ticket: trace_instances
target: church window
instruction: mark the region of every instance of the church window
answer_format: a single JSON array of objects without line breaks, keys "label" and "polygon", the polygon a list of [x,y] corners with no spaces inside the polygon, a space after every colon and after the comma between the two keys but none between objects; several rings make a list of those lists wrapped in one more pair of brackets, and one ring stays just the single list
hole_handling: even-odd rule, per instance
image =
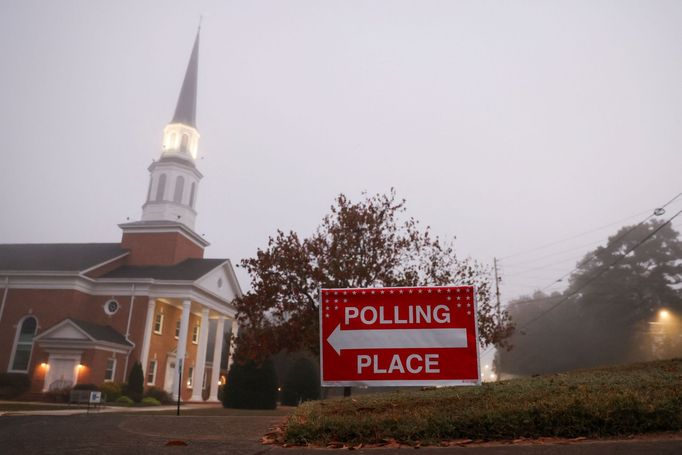
[{"label": "church window", "polygon": [[173,201],[177,203],[181,203],[182,201],[183,192],[184,186],[185,181],[183,176],[177,176],[176,181]]},{"label": "church window", "polygon": [[154,333],[158,334],[162,334],[163,323],[164,315],[161,313],[157,313],[155,316],[154,324],[153,329],[154,327]]},{"label": "church window", "polygon": [[170,137],[170,148],[176,148],[177,146],[176,142],[177,140],[177,134],[174,132],[173,132]]},{"label": "church window", "polygon": [[190,207],[194,208],[195,198],[196,182],[192,182],[190,193],[190,197],[189,202]]},{"label": "church window", "polygon": [[157,360],[151,360],[149,364],[149,367],[147,377],[147,385],[155,385],[156,374],[157,368]]},{"label": "church window", "polygon": [[104,306],[104,310],[106,314],[111,315],[115,314],[119,309],[120,307],[119,303],[116,300],[112,299],[106,302]]},{"label": "church window", "polygon": [[192,334],[192,343],[196,344],[198,343],[199,331],[200,327],[197,325],[195,326],[194,326]]},{"label": "church window", "polygon": [[164,199],[165,186],[166,182],[166,174],[161,174],[157,185],[156,197],[155,200],[160,201]]},{"label": "church window", "polygon": [[11,371],[28,371],[33,344],[33,340],[37,330],[37,322],[36,318],[32,316],[28,316],[22,320],[20,324],[18,324],[15,339],[15,343],[11,363]]},{"label": "church window", "polygon": [[109,382],[113,381],[114,380],[116,364],[116,359],[114,358],[109,358],[111,359],[107,359],[107,361],[104,376],[104,381]]},{"label": "church window", "polygon": [[181,147],[182,151],[187,151],[189,142],[189,137],[186,133],[182,135],[181,142]]}]

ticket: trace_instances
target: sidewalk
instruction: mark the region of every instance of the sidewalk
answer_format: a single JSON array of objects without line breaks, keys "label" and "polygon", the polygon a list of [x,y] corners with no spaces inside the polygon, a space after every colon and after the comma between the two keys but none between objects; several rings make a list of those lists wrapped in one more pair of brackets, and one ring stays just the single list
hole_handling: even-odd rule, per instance
[{"label": "sidewalk", "polygon": [[[104,405],[97,407],[88,407],[77,406],[67,409],[48,409],[0,411],[0,416],[18,416],[22,415],[43,416],[65,416],[87,414],[116,413],[160,412],[169,411],[175,411],[178,407],[174,405],[151,406],[139,407],[111,406]],[[186,410],[213,408],[223,406],[219,403],[207,403],[203,404],[181,404],[180,409],[181,413]],[[31,405],[45,407],[62,407],[66,405],[62,403],[22,402],[21,404]],[[15,404],[18,402],[0,401],[0,405],[5,404]]]}]

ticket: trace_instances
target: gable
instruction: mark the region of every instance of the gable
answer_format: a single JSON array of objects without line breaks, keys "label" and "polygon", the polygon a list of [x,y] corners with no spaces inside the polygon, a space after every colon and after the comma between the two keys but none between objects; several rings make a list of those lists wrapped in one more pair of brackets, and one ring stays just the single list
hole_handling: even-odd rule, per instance
[{"label": "gable", "polygon": [[57,328],[44,338],[59,339],[84,340],[89,340],[89,338],[80,330],[71,324],[66,324]]},{"label": "gable", "polygon": [[241,293],[236,286],[231,272],[229,263],[227,263],[216,269],[206,275],[196,282],[196,285],[218,296],[229,302]]}]

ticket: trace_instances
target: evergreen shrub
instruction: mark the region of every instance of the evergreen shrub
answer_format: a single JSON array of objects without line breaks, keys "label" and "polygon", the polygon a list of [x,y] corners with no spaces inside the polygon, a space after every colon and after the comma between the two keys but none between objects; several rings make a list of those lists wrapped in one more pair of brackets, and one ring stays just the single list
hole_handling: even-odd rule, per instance
[{"label": "evergreen shrub", "polygon": [[277,405],[277,375],[272,361],[268,359],[260,365],[252,361],[248,361],[242,364],[237,363],[233,364],[228,375],[227,382],[223,392],[223,406],[227,408],[248,409],[275,409]]},{"label": "evergreen shrub", "polygon": [[27,374],[21,373],[0,373],[0,399],[9,399],[14,398],[28,391],[30,387],[30,380]]},{"label": "evergreen shrub", "polygon": [[140,362],[135,362],[133,366],[129,375],[127,388],[126,393],[132,400],[139,403],[142,399],[144,395],[144,376],[142,368]]},{"label": "evergreen shrub", "polygon": [[174,402],[172,397],[169,393],[162,389],[154,387],[150,387],[145,391],[145,396],[152,398],[158,401],[162,404],[173,404]]},{"label": "evergreen shrub", "polygon": [[305,357],[300,357],[294,362],[287,375],[282,388],[282,405],[296,406],[305,401],[319,399],[320,393],[320,383],[317,365],[311,360]]},{"label": "evergreen shrub", "polygon": [[131,405],[134,404],[134,401],[130,398],[126,396],[120,396],[115,402],[119,404],[127,405]]}]

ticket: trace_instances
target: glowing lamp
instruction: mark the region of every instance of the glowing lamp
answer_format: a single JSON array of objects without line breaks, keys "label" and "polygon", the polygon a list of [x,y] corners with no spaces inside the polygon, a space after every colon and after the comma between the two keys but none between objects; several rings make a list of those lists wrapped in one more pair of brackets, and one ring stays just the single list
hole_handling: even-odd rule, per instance
[{"label": "glowing lamp", "polygon": [[658,314],[660,319],[665,320],[669,318],[670,317],[670,313],[669,311],[665,309],[661,309]]}]

